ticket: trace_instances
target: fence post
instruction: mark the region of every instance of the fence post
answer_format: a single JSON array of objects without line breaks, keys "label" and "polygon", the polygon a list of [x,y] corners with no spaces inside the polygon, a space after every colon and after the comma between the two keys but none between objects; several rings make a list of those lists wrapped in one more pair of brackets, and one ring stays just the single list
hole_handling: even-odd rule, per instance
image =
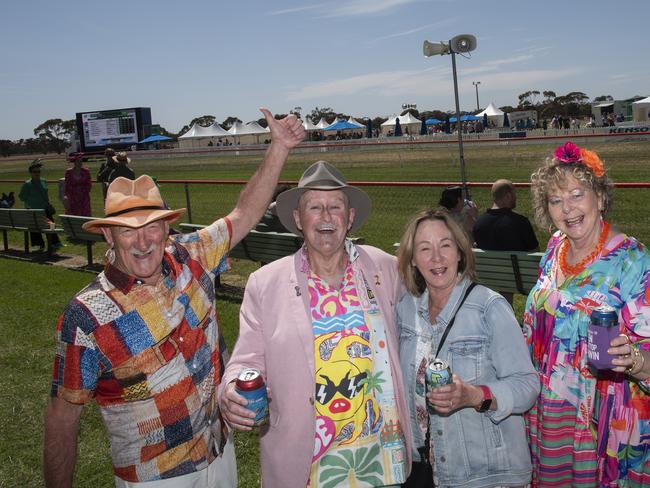
[{"label": "fence post", "polygon": [[188,214],[189,223],[193,223],[192,218],[191,203],[189,189],[189,185],[186,181],[184,184],[186,201],[186,206]]}]

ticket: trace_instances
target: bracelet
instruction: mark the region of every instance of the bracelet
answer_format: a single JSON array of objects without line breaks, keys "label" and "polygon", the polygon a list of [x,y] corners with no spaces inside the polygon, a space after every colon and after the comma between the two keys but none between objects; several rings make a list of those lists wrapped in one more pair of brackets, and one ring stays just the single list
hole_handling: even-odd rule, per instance
[{"label": "bracelet", "polygon": [[[626,367],[625,373],[632,376],[641,372],[643,369],[645,362],[645,357],[637,347],[630,345],[632,352],[633,358],[633,362],[627,369]],[[637,365],[639,362],[640,358],[640,364],[637,370]]]}]

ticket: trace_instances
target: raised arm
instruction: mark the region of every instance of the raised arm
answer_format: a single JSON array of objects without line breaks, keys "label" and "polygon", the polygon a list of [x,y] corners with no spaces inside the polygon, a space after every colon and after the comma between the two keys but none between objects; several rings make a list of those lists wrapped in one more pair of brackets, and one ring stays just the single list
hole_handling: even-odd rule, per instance
[{"label": "raised arm", "polygon": [[228,216],[233,228],[230,244],[231,249],[257,224],[269,204],[285,162],[290,150],[302,141],[305,133],[301,122],[295,116],[291,115],[277,121],[267,109],[263,108],[261,110],[265,117],[271,132],[271,143],[260,166],[242,191],[235,207]]},{"label": "raised arm", "polygon": [[45,485],[49,487],[64,488],[72,486],[73,475],[76,462],[77,439],[82,406],[73,404],[59,398],[51,398],[48,404],[45,417],[44,452],[44,471]]}]

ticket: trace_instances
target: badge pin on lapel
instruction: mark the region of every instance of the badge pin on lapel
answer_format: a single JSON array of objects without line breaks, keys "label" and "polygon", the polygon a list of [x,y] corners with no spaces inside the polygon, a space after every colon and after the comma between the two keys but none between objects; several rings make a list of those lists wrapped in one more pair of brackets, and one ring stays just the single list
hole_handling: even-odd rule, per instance
[{"label": "badge pin on lapel", "polygon": [[301,295],[300,287],[299,286],[295,286],[295,292],[297,297],[300,297]]},{"label": "badge pin on lapel", "polygon": [[374,275],[375,281],[375,286],[380,286],[381,284],[380,278],[378,274]]}]

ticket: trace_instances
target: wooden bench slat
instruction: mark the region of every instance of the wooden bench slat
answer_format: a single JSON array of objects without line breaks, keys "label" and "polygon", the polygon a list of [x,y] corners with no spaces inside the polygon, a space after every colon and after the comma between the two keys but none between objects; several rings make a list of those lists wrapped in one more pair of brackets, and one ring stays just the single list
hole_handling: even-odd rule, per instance
[{"label": "wooden bench slat", "polygon": [[93,256],[92,247],[95,242],[103,242],[104,240],[103,234],[90,233],[82,228],[83,224],[96,219],[93,217],[77,216],[64,214],[59,216],[64,230],[70,239],[84,242],[86,245],[88,266],[93,264]]}]

